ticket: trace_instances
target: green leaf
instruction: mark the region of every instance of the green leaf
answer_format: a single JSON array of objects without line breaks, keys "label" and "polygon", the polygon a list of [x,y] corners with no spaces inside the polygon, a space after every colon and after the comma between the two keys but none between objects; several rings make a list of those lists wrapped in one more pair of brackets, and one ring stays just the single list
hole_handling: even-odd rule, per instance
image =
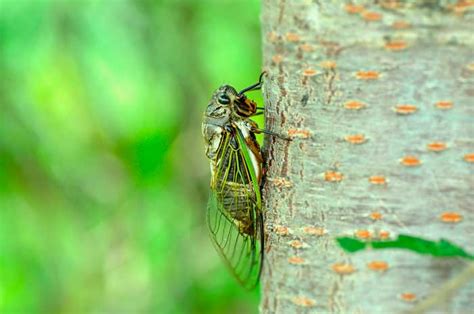
[{"label": "green leaf", "polygon": [[339,244],[342,248],[348,252],[352,253],[361,250],[365,249],[365,248],[367,244],[363,242],[353,238],[347,237],[339,237],[341,238],[337,238],[337,240]]},{"label": "green leaf", "polygon": [[437,242],[420,238],[407,235],[399,235],[398,238],[392,241],[370,241],[366,242],[350,237],[341,237],[337,238],[339,245],[346,251],[352,253],[368,248],[377,249],[389,249],[391,248],[408,250],[419,254],[430,255],[436,257],[459,257],[471,259],[474,259],[474,255],[467,253],[466,251],[445,239],[441,239]]}]

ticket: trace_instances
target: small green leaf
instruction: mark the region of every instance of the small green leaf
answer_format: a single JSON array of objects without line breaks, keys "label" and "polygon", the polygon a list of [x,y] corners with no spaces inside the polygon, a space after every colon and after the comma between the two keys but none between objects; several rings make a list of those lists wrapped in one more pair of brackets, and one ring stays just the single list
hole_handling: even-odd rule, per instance
[{"label": "small green leaf", "polygon": [[337,240],[340,246],[346,251],[352,253],[361,250],[365,249],[365,248],[367,244],[359,240],[353,238],[347,237],[339,237],[341,238],[337,238]]},{"label": "small green leaf", "polygon": [[438,244],[439,252],[443,253],[445,255],[439,255],[442,256],[458,256],[467,258],[472,259],[474,259],[474,255],[468,253],[461,248],[456,246],[448,241],[443,239],[441,239]]},{"label": "small green leaf", "polygon": [[398,238],[392,241],[372,241],[364,242],[354,238],[348,237],[343,237],[337,238],[339,245],[346,251],[351,253],[365,249],[369,247],[373,249],[402,249],[407,250],[421,254],[431,255],[437,257],[459,257],[471,259],[474,259],[474,255],[468,253],[458,246],[444,239],[441,239],[437,242],[420,238],[407,235],[399,235]]}]

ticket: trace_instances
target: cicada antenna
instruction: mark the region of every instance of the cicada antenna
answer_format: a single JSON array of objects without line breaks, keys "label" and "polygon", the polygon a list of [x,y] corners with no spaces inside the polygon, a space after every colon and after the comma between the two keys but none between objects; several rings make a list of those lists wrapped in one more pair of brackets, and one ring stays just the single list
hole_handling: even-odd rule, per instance
[{"label": "cicada antenna", "polygon": [[261,88],[263,81],[262,83],[263,76],[268,72],[264,71],[260,74],[260,76],[258,82],[246,88],[245,88],[237,94],[240,96],[245,93],[249,91],[257,90]]}]

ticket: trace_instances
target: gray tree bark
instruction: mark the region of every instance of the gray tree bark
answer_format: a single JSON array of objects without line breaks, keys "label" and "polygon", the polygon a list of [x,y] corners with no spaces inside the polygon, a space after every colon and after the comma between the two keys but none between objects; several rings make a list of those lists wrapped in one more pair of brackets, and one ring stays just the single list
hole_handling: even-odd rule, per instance
[{"label": "gray tree bark", "polygon": [[266,137],[267,175],[263,192],[268,237],[262,285],[263,293],[260,309],[262,313],[397,313],[409,311],[423,311],[449,313],[472,313],[474,306],[474,283],[466,261],[458,259],[438,259],[400,250],[373,250],[349,255],[343,252],[334,238],[346,235],[367,239],[393,238],[402,233],[434,240],[447,239],[474,253],[474,199],[473,195],[474,125],[473,111],[474,101],[474,3],[466,1],[362,1],[347,3],[340,1],[264,0],[262,14],[264,57],[264,68],[268,73],[265,83],[266,129],[292,136],[292,142],[272,137]]}]

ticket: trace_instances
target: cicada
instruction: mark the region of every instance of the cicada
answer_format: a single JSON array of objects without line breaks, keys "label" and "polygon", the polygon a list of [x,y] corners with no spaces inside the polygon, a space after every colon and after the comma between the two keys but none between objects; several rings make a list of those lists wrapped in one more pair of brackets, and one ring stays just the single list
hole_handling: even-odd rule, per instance
[{"label": "cicada", "polygon": [[260,147],[254,134],[264,132],[249,118],[262,113],[256,103],[245,95],[246,92],[261,89],[263,72],[258,82],[238,92],[231,85],[223,85],[214,92],[205,112],[202,124],[202,132],[206,145],[206,154],[210,161],[211,174],[210,191],[207,213],[207,221],[212,241],[217,250],[236,279],[245,287],[250,289],[258,283],[263,261],[264,234],[260,187],[262,176],[262,165],[263,161]]}]

